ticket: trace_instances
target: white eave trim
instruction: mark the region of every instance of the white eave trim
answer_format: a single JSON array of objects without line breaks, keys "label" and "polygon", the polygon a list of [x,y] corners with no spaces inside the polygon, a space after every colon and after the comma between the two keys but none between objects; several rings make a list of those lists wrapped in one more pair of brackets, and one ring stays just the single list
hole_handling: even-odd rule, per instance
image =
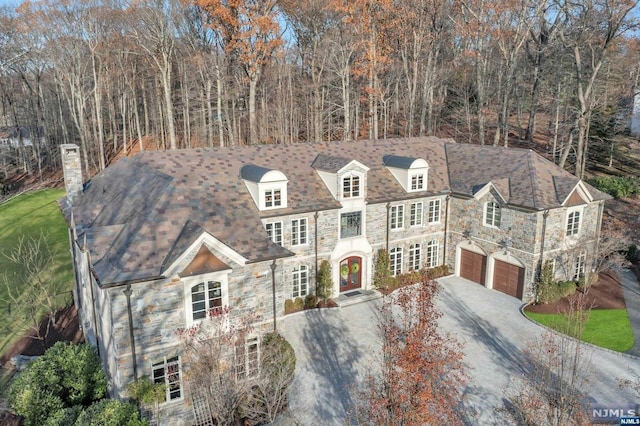
[{"label": "white eave trim", "polygon": [[479,200],[489,193],[493,188],[498,195],[500,199],[497,201],[499,201],[503,204],[507,204],[507,202],[504,197],[501,193],[495,186],[492,182],[488,182],[488,183],[476,192],[473,196],[475,199]]},{"label": "white eave trim", "polygon": [[565,206],[571,196],[577,191],[581,198],[588,203],[594,202],[593,198],[585,186],[581,179],[576,185],[569,193],[562,203],[561,202],[562,206]]},{"label": "white eave trim", "polygon": [[353,170],[353,166],[357,167],[361,169],[365,172],[369,172],[370,168],[356,160],[352,160],[336,172],[336,175],[340,175],[348,171],[352,171]]},{"label": "white eave trim", "polygon": [[184,260],[187,257],[191,254],[198,251],[203,244],[205,244],[213,250],[218,252],[227,257],[237,264],[244,265],[249,260],[244,257],[216,238],[205,232],[199,236],[166,270],[163,275],[167,277],[173,276],[180,272],[177,269]]}]

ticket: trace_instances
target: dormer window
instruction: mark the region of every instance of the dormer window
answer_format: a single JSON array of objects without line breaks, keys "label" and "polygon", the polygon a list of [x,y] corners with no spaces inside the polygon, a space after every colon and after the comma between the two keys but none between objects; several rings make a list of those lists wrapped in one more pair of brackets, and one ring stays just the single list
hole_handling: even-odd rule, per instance
[{"label": "dormer window", "polygon": [[424,190],[424,174],[422,173],[411,174],[411,191],[415,191]]},{"label": "dormer window", "polygon": [[283,208],[287,208],[287,187],[288,181],[285,175],[281,172],[250,164],[242,167],[241,172],[241,176],[248,190],[257,206],[261,210],[267,210]]},{"label": "dormer window", "polygon": [[398,156],[392,155],[387,155],[383,157],[383,163],[406,192],[411,192],[426,191],[428,186],[428,175],[429,165],[424,159]]},{"label": "dormer window", "polygon": [[343,177],[343,194],[343,198],[351,198],[360,196],[360,177],[356,175],[350,175]]},{"label": "dormer window", "polygon": [[281,189],[266,189],[264,193],[265,208],[274,208],[282,206],[282,193]]}]

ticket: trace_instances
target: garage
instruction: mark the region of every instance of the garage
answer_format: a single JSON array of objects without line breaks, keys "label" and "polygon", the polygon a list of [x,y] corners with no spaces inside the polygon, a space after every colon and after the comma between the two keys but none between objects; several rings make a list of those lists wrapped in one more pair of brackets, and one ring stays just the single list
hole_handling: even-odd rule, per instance
[{"label": "garage", "polygon": [[464,278],[482,285],[485,286],[486,264],[487,259],[484,255],[466,250],[461,248],[460,263],[460,276]]},{"label": "garage", "polygon": [[494,289],[522,300],[525,269],[521,267],[501,261],[495,260],[494,264],[493,285],[493,289]]}]

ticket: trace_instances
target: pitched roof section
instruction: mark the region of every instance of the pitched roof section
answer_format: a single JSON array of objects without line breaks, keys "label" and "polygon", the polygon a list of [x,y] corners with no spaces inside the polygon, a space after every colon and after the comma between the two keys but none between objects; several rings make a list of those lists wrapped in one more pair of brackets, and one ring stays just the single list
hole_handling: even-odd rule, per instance
[{"label": "pitched roof section", "polygon": [[[173,264],[204,232],[252,263],[294,255],[290,251],[273,243],[268,237],[262,222],[262,218],[341,208],[315,170],[337,171],[354,160],[370,168],[367,177],[367,202],[371,204],[402,200],[432,194],[456,193],[471,196],[475,185],[491,182],[504,197],[508,183],[509,204],[537,209],[560,206],[553,178],[557,176],[567,179],[567,185],[562,181],[563,188],[576,179],[530,151],[457,144],[451,140],[427,137],[422,138],[283,145],[266,145],[192,150],[144,152],[132,158],[122,159],[93,178],[70,210],[64,201],[60,204],[68,220],[73,216],[79,239],[86,233],[95,271],[103,285],[161,277],[167,267]],[[288,203],[286,208],[260,212],[240,176],[245,165],[256,166],[251,172],[278,170],[288,178]],[[429,165],[428,192],[407,194],[385,166],[383,159],[386,155],[427,160]],[[604,199],[608,197],[583,183],[594,199]]]},{"label": "pitched roof section", "polygon": [[[578,178],[559,168],[553,163],[530,150],[487,146],[452,144],[446,144],[446,150],[448,169],[452,192],[472,197],[479,186],[491,182],[502,197],[508,197],[506,201],[511,205],[534,210],[542,210],[559,207],[572,190],[581,182]],[[605,194],[586,184],[582,183],[594,200],[604,200],[610,198]]]},{"label": "pitched roof section", "polygon": [[241,169],[240,175],[243,179],[248,180],[254,182],[260,182],[263,177],[271,170],[267,168],[254,165],[255,164],[246,164]]}]

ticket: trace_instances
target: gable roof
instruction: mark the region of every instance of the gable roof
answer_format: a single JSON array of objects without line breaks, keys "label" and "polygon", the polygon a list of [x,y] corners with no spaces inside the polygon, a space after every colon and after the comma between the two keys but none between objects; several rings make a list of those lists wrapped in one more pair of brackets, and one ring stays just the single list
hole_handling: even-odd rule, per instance
[{"label": "gable roof", "polygon": [[[336,171],[355,161],[369,168],[367,175],[367,203],[382,203],[451,192],[471,197],[476,187],[490,182],[509,204],[534,209],[558,207],[566,197],[561,197],[577,179],[530,151],[458,144],[451,140],[425,137],[385,140],[250,146],[172,151],[145,151],[133,157],[120,160],[86,183],[83,193],[69,207],[66,198],[60,201],[69,224],[72,215],[76,226],[77,238],[81,241],[86,237],[95,272],[103,285],[159,278],[203,235],[209,235],[250,263],[292,256],[290,251],[272,242],[261,221],[270,217],[342,208],[321,180],[317,170]],[[240,176],[247,164],[252,178],[256,179],[271,170],[281,171],[288,179],[287,208],[260,212]],[[388,156],[425,159],[430,166],[428,191],[407,194],[384,164],[383,157]],[[606,195],[585,184],[593,199],[607,199]],[[555,189],[554,176],[558,176],[560,190]]]}]

